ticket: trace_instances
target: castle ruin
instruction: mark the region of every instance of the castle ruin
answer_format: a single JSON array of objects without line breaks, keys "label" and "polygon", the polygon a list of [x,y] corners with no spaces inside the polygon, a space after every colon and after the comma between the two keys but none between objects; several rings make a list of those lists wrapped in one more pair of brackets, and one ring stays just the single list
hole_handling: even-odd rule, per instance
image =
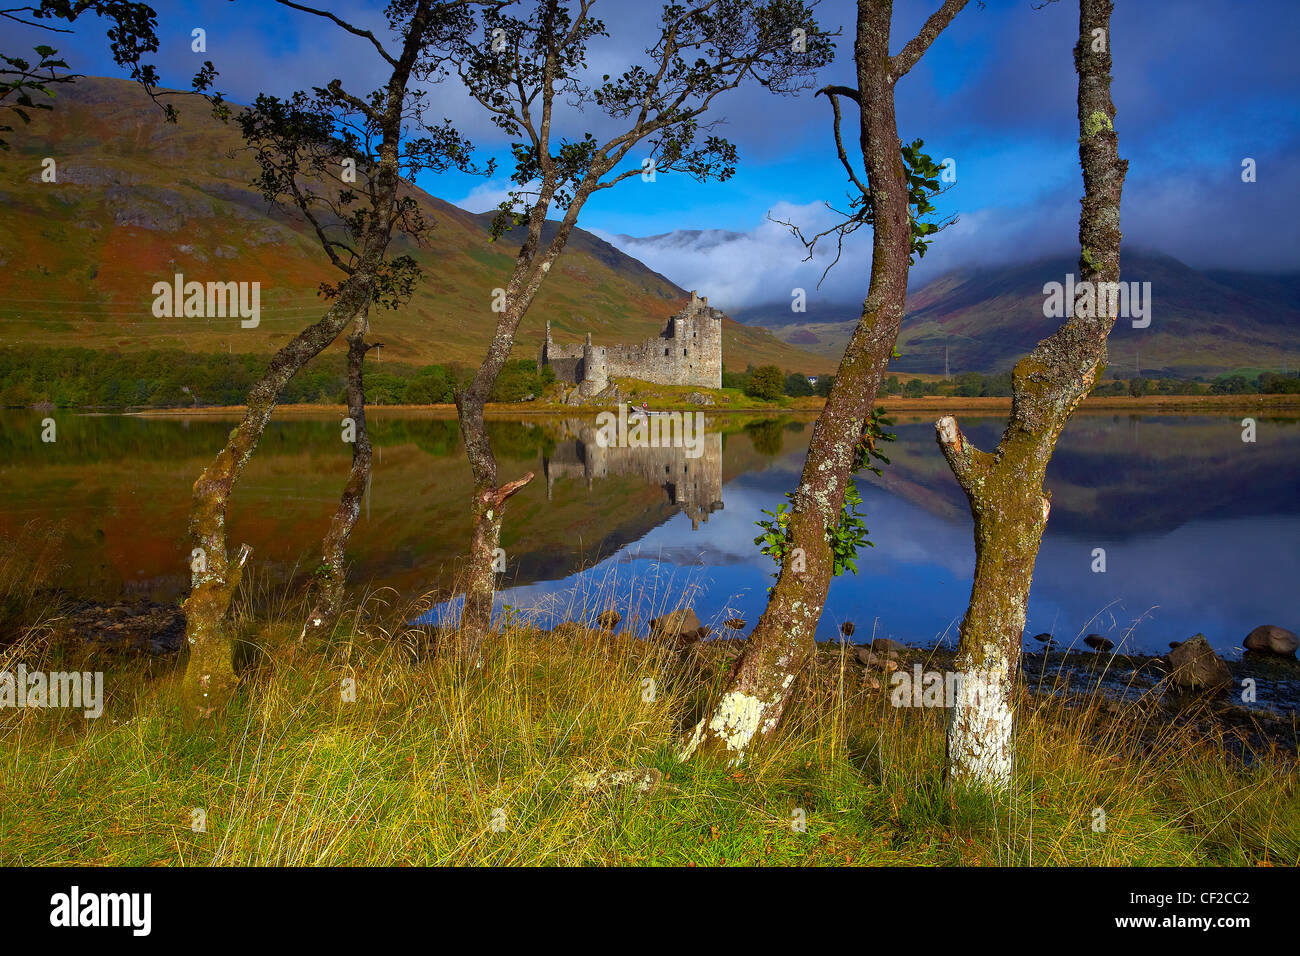
[{"label": "castle ruin", "polygon": [[709,307],[707,297],[700,297],[693,291],[690,303],[681,311],[669,318],[659,336],[634,345],[594,346],[589,332],[583,345],[564,345],[553,343],[549,320],[546,325],[546,337],[539,356],[539,368],[549,365],[554,369],[558,381],[577,386],[582,398],[592,397],[607,389],[611,378],[622,377],[662,384],[720,388],[722,372],[722,312]]}]

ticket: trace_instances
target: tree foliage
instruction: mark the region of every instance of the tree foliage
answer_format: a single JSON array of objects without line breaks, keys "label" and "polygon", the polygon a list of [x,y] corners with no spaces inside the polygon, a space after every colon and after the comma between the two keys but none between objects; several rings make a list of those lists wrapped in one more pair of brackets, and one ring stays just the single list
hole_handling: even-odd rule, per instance
[{"label": "tree foliage", "polygon": [[[0,8],[0,19],[38,28],[54,34],[71,34],[70,26],[87,14],[93,14],[109,23],[106,33],[113,60],[161,106],[168,122],[175,122],[178,115],[174,105],[160,101],[167,95],[158,91],[159,77],[155,67],[143,60],[159,50],[156,13],[148,4],[129,0],[43,0],[37,3]],[[49,44],[36,44],[33,50],[35,57],[0,53],[0,108],[29,124],[33,112],[53,110],[54,86],[75,82],[79,77]],[[211,62],[206,60],[191,82],[193,92],[204,95],[211,102],[218,115],[224,115],[224,100],[220,94],[209,92],[217,74]],[[14,131],[14,126],[0,122],[0,149],[9,149],[10,145],[5,135]]]},{"label": "tree foliage", "polygon": [[780,368],[774,365],[764,365],[755,369],[745,389],[745,395],[767,401],[774,401],[782,396],[785,384],[785,377]]},{"label": "tree foliage", "polygon": [[[379,175],[389,90],[381,87],[362,97],[347,91],[337,78],[327,84],[282,98],[262,93],[236,118],[245,142],[254,153],[260,172],[254,184],[273,207],[292,206],[310,225],[331,264],[345,276],[353,276],[366,253],[367,239],[398,233],[419,244],[425,242],[430,228],[411,189],[403,189],[389,205]],[[489,176],[496,166],[490,161],[481,167],[472,160],[473,145],[459,133],[450,120],[435,121],[428,117],[427,91],[409,84],[402,92],[401,116],[404,135],[395,157],[397,175],[408,184],[424,173],[441,173],[452,169]],[[435,82],[443,77],[450,48],[474,22],[463,4],[433,4],[425,15],[411,76],[412,82]],[[407,254],[380,257],[375,268],[373,302],[393,310],[407,301],[421,273],[415,259]],[[387,14],[398,32],[415,30],[404,4],[392,3]],[[326,299],[337,295],[341,285],[323,281],[319,290]]]},{"label": "tree foliage", "polygon": [[[857,573],[856,561],[862,547],[872,546],[864,516],[858,509],[862,499],[854,477],[865,469],[879,476],[883,472],[876,461],[889,465],[889,459],[878,448],[879,443],[896,440],[896,433],[885,430],[893,425],[883,408],[874,408],[854,451],[854,456],[838,523],[826,532],[832,555],[832,576],[840,576],[847,570]],[[790,505],[795,500],[795,492],[786,492],[788,501],[777,506],[775,510],[762,510],[768,518],[755,521],[761,532],[754,540],[761,552],[772,557],[780,568],[790,556],[793,546],[789,529]]]},{"label": "tree foliage", "polygon": [[[504,133],[521,138],[512,144],[514,189],[498,209],[492,228],[497,237],[555,208],[566,210],[578,198],[653,168],[655,174],[679,172],[701,181],[730,179],[738,156],[733,144],[714,133],[717,123],[703,119],[717,96],[752,78],[772,92],[785,95],[812,88],[811,76],[833,58],[832,34],[819,30],[811,5],[798,0],[698,0],[664,5],[658,34],[642,62],[634,62],[618,75],[589,76],[587,54],[591,40],[608,36],[604,23],[590,14],[591,0],[579,3],[576,10],[560,0],[538,0],[521,11],[513,5],[492,5],[483,12],[478,37],[467,32],[455,55],[457,71],[468,90]],[[556,93],[573,112],[594,108],[615,122],[616,133],[601,140],[589,131],[552,142]],[[643,141],[649,148],[635,167],[614,172]],[[791,43],[795,29],[803,31],[803,44]]]}]

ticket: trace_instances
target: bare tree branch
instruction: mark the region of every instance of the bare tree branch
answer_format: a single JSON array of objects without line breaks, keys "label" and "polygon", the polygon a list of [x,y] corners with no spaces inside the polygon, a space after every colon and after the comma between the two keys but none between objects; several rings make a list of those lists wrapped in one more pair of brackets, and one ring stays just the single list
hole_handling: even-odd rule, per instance
[{"label": "bare tree branch", "polygon": [[276,0],[280,4],[310,14],[328,19],[349,33],[369,40],[385,61],[391,66],[396,67],[398,62],[386,49],[371,31],[361,29],[345,21],[331,12],[310,7],[288,0]]},{"label": "bare tree branch", "polygon": [[941,8],[929,17],[919,32],[898,54],[891,58],[890,67],[893,83],[912,69],[933,42],[967,3],[969,0],[945,0]]}]

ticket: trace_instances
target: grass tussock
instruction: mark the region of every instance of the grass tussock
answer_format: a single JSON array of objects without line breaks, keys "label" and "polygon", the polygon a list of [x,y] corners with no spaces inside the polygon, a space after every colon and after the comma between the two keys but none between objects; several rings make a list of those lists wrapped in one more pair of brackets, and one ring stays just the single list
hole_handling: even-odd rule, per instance
[{"label": "grass tussock", "polygon": [[[707,646],[687,653],[663,641],[572,626],[543,631],[515,612],[490,645],[483,668],[466,672],[438,630],[408,625],[418,607],[384,608],[381,594],[369,597],[326,647],[294,649],[299,609],[288,601],[254,619],[245,603],[235,617],[243,639],[244,683],[225,720],[196,733],[183,730],[178,706],[179,664],[154,661],[83,661],[34,635],[0,650],[0,668],[104,669],[105,710],[97,720],[69,710],[0,709],[0,864],[208,865],[604,864],[1237,865],[1300,863],[1295,763],[1269,753],[1243,764],[1217,743],[1171,728],[1137,737],[1140,720],[1102,719],[1099,707],[1068,707],[1041,696],[1021,700],[1016,789],[1001,798],[948,792],[942,780],[943,710],[890,707],[887,690],[867,687],[847,650],[825,651],[774,745],[737,768],[677,762],[674,745],[725,675],[725,655]],[[574,786],[582,773],[657,768],[663,783],[646,795],[627,787],[594,794]]]}]

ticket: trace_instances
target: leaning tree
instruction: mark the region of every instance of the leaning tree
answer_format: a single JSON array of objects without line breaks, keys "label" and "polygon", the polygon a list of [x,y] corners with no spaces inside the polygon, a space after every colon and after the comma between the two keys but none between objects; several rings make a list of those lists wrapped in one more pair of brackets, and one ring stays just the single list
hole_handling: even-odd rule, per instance
[{"label": "leaning tree", "polygon": [[[505,501],[531,481],[532,473],[502,484],[484,422],[484,409],[514,344],[516,332],[575,227],[581,210],[591,196],[632,177],[678,172],[703,180],[727,180],[735,170],[735,146],[712,132],[716,122],[705,118],[718,96],[751,80],[780,95],[811,88],[810,76],[831,59],[832,43],[813,18],[816,0],[693,0],[665,5],[655,43],[619,76],[588,79],[585,60],[591,38],[607,36],[603,23],[590,14],[595,0],[537,0],[525,16],[492,7],[482,13],[482,42],[462,45],[458,72],[470,93],[502,131],[521,140],[512,144],[514,188],[493,221],[494,236],[519,227],[525,234],[509,277],[498,295],[483,298],[498,305],[492,342],[470,385],[456,395],[459,420],[473,476],[471,544],[463,570],[465,594],[459,645],[467,661],[476,664],[491,621],[497,555]],[[601,112],[614,133],[599,138],[590,131],[567,138],[556,131],[591,106]],[[563,213],[553,230],[546,227],[551,210]],[[644,156],[632,155],[644,143]]]},{"label": "leaning tree", "polygon": [[[855,48],[857,87],[830,86],[819,90],[832,104],[835,149],[855,191],[852,213],[837,229],[837,239],[867,224],[873,231],[871,275],[861,317],[846,348],[825,405],[815,422],[801,479],[774,534],[781,565],[767,605],[719,697],[682,746],[681,759],[700,754],[738,764],[755,744],[775,733],[791,699],[799,673],[813,652],[815,633],[833,574],[860,540],[861,527],[851,502],[844,509],[853,474],[869,462],[880,434],[874,404],[901,327],[911,261],[938,226],[922,221],[938,170],[916,142],[904,148],[898,136],[894,100],[895,83],[908,74],[968,0],[947,0],[897,54],[889,55],[893,0],[858,0]],[[860,122],[859,146],[866,182],[849,158],[841,133],[840,97],[857,105]]]},{"label": "leaning tree", "polygon": [[1037,554],[1050,510],[1049,496],[1043,492],[1045,472],[1063,428],[1101,374],[1107,358],[1107,338],[1115,323],[1120,251],[1120,204],[1128,162],[1119,158],[1111,93],[1110,20],[1113,0],[1080,0],[1079,35],[1073,52],[1078,81],[1079,158],[1085,186],[1079,225],[1081,296],[1063,325],[1014,366],[1012,411],[1001,441],[991,453],[974,447],[950,415],[936,422],[937,440],[970,505],[974,521],[976,563],[970,601],[962,623],[954,666],[962,676],[947,733],[947,774],[950,785],[1002,790],[1011,783],[1014,757],[1014,696],[1030,587]]},{"label": "leaning tree", "polygon": [[366,336],[369,330],[369,310],[356,315],[347,339],[345,398],[348,414],[343,424],[352,449],[351,464],[338,505],[328,525],[322,543],[322,558],[313,573],[307,603],[308,611],[298,639],[300,643],[312,636],[329,635],[333,631],[342,610],[346,579],[346,547],[360,514],[361,504],[370,482],[373,452],[365,416],[364,360],[369,350],[382,348],[382,342],[366,343]]},{"label": "leaning tree", "polygon": [[[251,548],[245,543],[234,556],[227,552],[226,515],[231,493],[267,425],[281,389],[351,323],[355,326],[349,338],[348,402],[364,433],[364,419],[358,403],[367,316],[372,305],[395,307],[408,297],[420,271],[410,255],[388,256],[388,246],[395,231],[419,238],[427,227],[410,187],[403,182],[422,172],[470,167],[468,145],[449,122],[435,124],[425,119],[425,94],[418,85],[442,78],[447,48],[470,28],[471,21],[466,0],[392,0],[386,9],[389,41],[330,12],[280,0],[285,7],[316,16],[369,43],[389,70],[385,85],[363,96],[350,92],[339,79],[284,99],[262,95],[237,118],[246,143],[254,150],[261,171],[256,184],[270,201],[295,207],[314,232],[328,261],[341,275],[336,283],[322,283],[321,292],[332,303],[322,318],[280,349],[248,394],[246,415],[195,483],[190,523],[192,587],[184,606],[190,656],[181,692],[187,719],[210,717],[225,705],[234,687],[233,636],[228,625],[230,606]],[[355,448],[352,472],[326,539],[323,582],[308,628],[324,629],[329,613],[338,613],[337,589],[342,587],[342,549],[356,516],[356,485],[369,471],[369,442]]]}]

